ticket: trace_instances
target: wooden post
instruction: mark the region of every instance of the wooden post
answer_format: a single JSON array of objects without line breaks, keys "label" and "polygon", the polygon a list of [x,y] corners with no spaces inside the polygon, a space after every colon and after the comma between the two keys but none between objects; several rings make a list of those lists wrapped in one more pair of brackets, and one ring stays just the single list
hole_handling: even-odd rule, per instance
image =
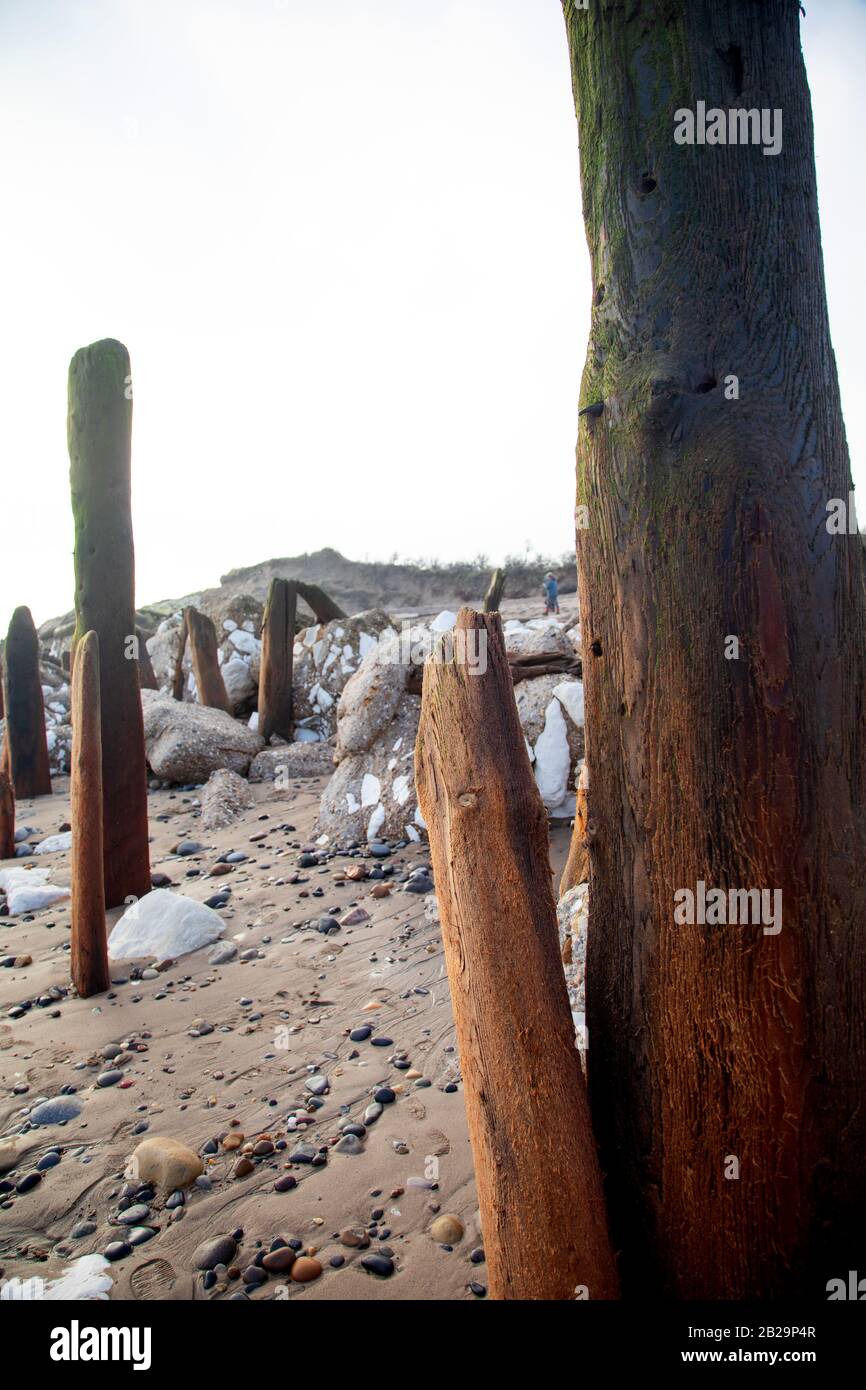
[{"label": "wooden post", "polygon": [[190,647],[190,653],[199,704],[233,713],[233,708],[229,699],[220,669],[215,628],[211,619],[191,606],[186,611],[186,624]]},{"label": "wooden post", "polygon": [[[533,776],[517,714],[499,614],[483,616],[465,608],[425,665],[421,717],[416,752],[416,786],[429,835],[460,1054],[491,1296],[512,1299],[617,1298],[618,1281],[607,1232],[602,1185],[559,949],[549,859],[546,814]],[[468,659],[477,641],[481,661],[476,665]]]},{"label": "wooden post", "polygon": [[317,621],[324,624],[334,620],[348,617],[344,610],[318,586],[304,583],[300,581],[293,581],[298,595],[304,600],[311,609]]},{"label": "wooden post", "polygon": [[294,582],[275,577],[271,582],[262,626],[262,649],[258,699],[259,733],[267,742],[273,733],[291,742],[292,734],[292,696],[293,654],[297,600],[297,592]]},{"label": "wooden post", "polygon": [[496,568],[492,574],[484,600],[483,611],[487,613],[499,610],[505,586],[506,573],[503,568]]},{"label": "wooden post", "polygon": [[102,810],[103,801],[99,642],[96,632],[91,631],[80,638],[76,648],[72,682],[71,824],[72,828],[71,870],[72,899],[71,918],[71,977],[79,995],[85,998],[107,990],[110,985],[106,929],[103,857]]},{"label": "wooden post", "polygon": [[15,804],[14,791],[11,780],[4,768],[0,767],[0,860],[15,858]]},{"label": "wooden post", "polygon": [[129,639],[135,635],[134,558],[131,512],[131,434],[132,398],[129,356],[123,344],[107,339],[78,350],[71,360],[68,387],[68,439],[72,509],[75,523],[75,599],[76,621],[73,649],[87,631],[98,633],[101,706],[104,870],[105,896],[108,907],[120,906],[128,896],[143,897],[150,889],[146,762],[138,665],[131,657]]},{"label": "wooden post", "polygon": [[186,646],[188,627],[188,608],[183,608],[182,617],[172,683],[172,697],[179,702],[183,700],[185,681],[183,667],[183,660]]},{"label": "wooden post", "polygon": [[17,799],[50,794],[52,789],[44,717],[44,704],[40,677],[38,638],[29,607],[18,607],[12,615],[5,644],[4,699],[6,714],[6,750],[4,759]]},{"label": "wooden post", "polygon": [[152,664],[145,637],[140,629],[136,627],[136,635],[138,646],[139,688],[158,690],[159,686]]},{"label": "wooden post", "polygon": [[588,826],[588,763],[584,761],[579,778],[576,793],[576,812],[567,862],[561,878],[559,892],[560,899],[572,887],[588,881],[589,877]]}]

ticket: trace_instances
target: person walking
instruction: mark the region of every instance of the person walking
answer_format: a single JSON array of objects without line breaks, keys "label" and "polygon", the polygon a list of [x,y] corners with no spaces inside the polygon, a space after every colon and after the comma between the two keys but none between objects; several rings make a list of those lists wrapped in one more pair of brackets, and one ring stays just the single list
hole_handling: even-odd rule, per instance
[{"label": "person walking", "polygon": [[558,583],[556,577],[552,572],[548,572],[545,577],[544,583],[545,605],[545,616],[551,613],[559,614],[560,610],[558,599]]}]

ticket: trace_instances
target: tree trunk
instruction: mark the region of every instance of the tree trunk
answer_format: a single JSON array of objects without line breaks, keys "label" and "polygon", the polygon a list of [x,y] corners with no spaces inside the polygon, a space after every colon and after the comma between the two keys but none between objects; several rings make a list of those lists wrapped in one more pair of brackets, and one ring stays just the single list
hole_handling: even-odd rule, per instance
[{"label": "tree trunk", "polygon": [[172,697],[178,701],[183,701],[185,682],[183,664],[188,632],[188,608],[183,608],[182,619],[179,632],[178,643],[172,682]]},{"label": "tree trunk", "polygon": [[[550,871],[546,816],[528,758],[516,708],[498,613],[484,617],[464,608],[459,613],[449,660],[441,647],[426,662],[416,762],[419,803],[428,826],[461,1063],[491,1295],[496,1298],[564,1299],[617,1297],[617,1278],[607,1234],[600,1175],[559,949]],[[486,645],[486,670],[466,660],[476,638]]]},{"label": "tree trunk", "polygon": [[506,573],[503,568],[496,568],[492,574],[484,600],[483,611],[487,613],[499,610],[505,585]]},{"label": "tree trunk", "polygon": [[5,749],[4,761],[18,799],[51,794],[51,785],[40,672],[38,636],[28,607],[18,607],[11,618],[4,650],[5,664]]},{"label": "tree trunk", "polygon": [[13,859],[15,855],[15,804],[14,791],[11,780],[4,768],[0,767],[0,860]]},{"label": "tree trunk", "polygon": [[159,686],[146,643],[146,638],[139,628],[136,628],[136,636],[138,643],[138,663],[140,688],[158,690]]},{"label": "tree trunk", "polygon": [[107,945],[103,857],[102,808],[103,803],[99,651],[98,635],[91,631],[80,638],[76,648],[72,685],[72,723],[73,733],[70,793],[72,836],[71,865],[72,908],[71,913],[71,977],[79,995],[84,998],[106,991],[110,985]]},{"label": "tree trunk", "polygon": [[303,599],[313,612],[317,622],[322,624],[348,616],[319,586],[306,584],[300,581],[294,581],[297,595]]},{"label": "tree trunk", "polygon": [[[825,1294],[826,1279],[863,1264],[866,1131],[866,877],[863,873],[866,673],[862,548],[858,537],[829,533],[828,502],[850,494],[849,464],[828,325],[820,247],[810,108],[794,0],[594,0],[586,11],[564,0],[580,135],[584,215],[593,271],[594,306],[580,406],[603,405],[580,420],[577,499],[589,523],[577,532],[589,765],[593,772],[587,991],[590,1100],[605,1169],[614,1241],[623,1245],[624,1290],[698,1299]],[[785,147],[769,157],[758,146],[675,144],[674,112],[711,106],[782,109]],[[782,924],[678,925],[674,894],[705,888],[782,890]]]},{"label": "tree trunk", "polygon": [[288,741],[292,740],[292,697],[293,655],[297,601],[296,589],[293,582],[275,577],[271,582],[263,622],[258,704],[259,720],[258,731],[267,742],[274,733]]},{"label": "tree trunk", "polygon": [[215,628],[211,619],[194,608],[185,609],[187,631],[189,640],[191,660],[199,704],[233,714],[233,709],[227,693],[220,669]]},{"label": "tree trunk", "polygon": [[143,897],[150,889],[147,808],[146,763],[138,665],[131,657],[130,639],[135,635],[134,554],[130,501],[130,443],[132,411],[129,356],[124,346],[113,340],[103,340],[77,351],[69,368],[68,438],[72,507],[75,523],[75,606],[77,623],[72,648],[88,630],[97,633],[99,646],[103,790],[103,836],[105,897],[108,908],[122,904],[127,896]]}]

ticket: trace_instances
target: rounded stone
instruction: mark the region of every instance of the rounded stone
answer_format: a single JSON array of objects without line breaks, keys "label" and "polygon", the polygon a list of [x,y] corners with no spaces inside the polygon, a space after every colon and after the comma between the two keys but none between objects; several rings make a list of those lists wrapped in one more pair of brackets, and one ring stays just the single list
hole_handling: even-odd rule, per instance
[{"label": "rounded stone", "polygon": [[293,1281],[303,1283],[310,1282],[320,1277],[323,1271],[323,1267],[317,1259],[305,1256],[301,1256],[295,1259],[291,1269],[291,1277]]},{"label": "rounded stone", "polygon": [[449,1213],[443,1213],[434,1220],[429,1229],[431,1237],[438,1243],[452,1245],[458,1243],[463,1237],[465,1233],[464,1225],[457,1216]]}]

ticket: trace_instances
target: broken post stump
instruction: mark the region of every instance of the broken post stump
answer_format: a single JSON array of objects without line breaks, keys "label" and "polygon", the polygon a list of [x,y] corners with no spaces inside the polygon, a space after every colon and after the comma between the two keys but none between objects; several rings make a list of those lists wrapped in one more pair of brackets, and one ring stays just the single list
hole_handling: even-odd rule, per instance
[{"label": "broken post stump", "polygon": [[492,574],[483,604],[483,612],[487,613],[499,610],[505,586],[506,573],[503,568],[496,568]]},{"label": "broken post stump", "polygon": [[78,994],[85,998],[107,990],[110,985],[107,945],[103,855],[102,811],[103,803],[99,644],[97,634],[91,630],[80,638],[76,648],[72,682],[72,739],[70,796],[72,836],[71,859],[71,977]]},{"label": "broken post stump", "polygon": [[[608,1237],[601,1178],[558,943],[545,811],[533,776],[519,722],[499,614],[483,616],[465,608],[426,662],[416,760],[419,805],[428,827],[461,1062],[491,1296],[512,1299],[617,1298],[618,1279]],[[470,647],[482,658],[476,664],[467,658]]]},{"label": "broken post stump", "polygon": [[589,851],[587,839],[588,811],[588,764],[584,761],[577,784],[575,817],[567,860],[560,883],[559,893],[560,899],[574,886],[589,881]]},{"label": "broken post stump", "polygon": [[14,792],[11,780],[5,768],[0,767],[0,860],[11,859],[15,857],[15,803]]},{"label": "broken post stump", "polygon": [[140,688],[158,690],[159,686],[146,643],[146,638],[140,629],[136,628],[135,634],[137,639],[139,678]]},{"label": "broken post stump", "polygon": [[87,631],[96,631],[99,643],[105,900],[109,908],[122,904],[128,896],[142,897],[150,891],[145,744],[138,667],[128,640],[135,635],[134,550],[130,501],[132,396],[129,356],[123,344],[109,338],[78,350],[70,362],[68,392],[68,440],[72,507],[75,524],[75,599],[76,625],[72,650]]},{"label": "broken post stump", "polygon": [[294,581],[298,597],[302,598],[312,611],[318,623],[324,624],[334,620],[348,617],[339,605],[317,585],[312,585],[299,581]]},{"label": "broken post stump", "polygon": [[23,606],[15,609],[10,622],[4,650],[5,763],[17,799],[46,795],[52,793],[39,662],[38,637],[29,608]]},{"label": "broken post stump", "polygon": [[297,598],[297,592],[294,582],[279,578],[272,578],[263,620],[261,661],[258,700],[258,732],[268,742],[273,733],[290,742],[292,738],[292,697],[293,655]]},{"label": "broken post stump", "polygon": [[212,620],[193,607],[186,609],[186,629],[190,646],[190,653],[199,704],[232,714],[233,710],[220,669],[216,633]]}]

